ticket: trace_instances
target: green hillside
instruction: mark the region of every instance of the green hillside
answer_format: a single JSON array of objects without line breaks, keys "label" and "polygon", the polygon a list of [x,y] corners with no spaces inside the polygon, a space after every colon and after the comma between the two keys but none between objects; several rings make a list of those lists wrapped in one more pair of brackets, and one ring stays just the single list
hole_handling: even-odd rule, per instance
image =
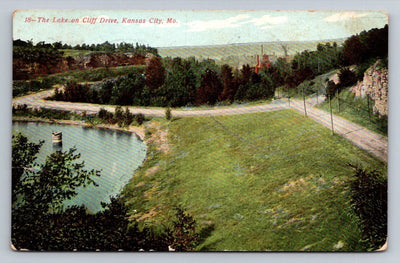
[{"label": "green hillside", "polygon": [[263,47],[263,53],[280,57],[285,55],[282,46],[282,45],[287,46],[287,51],[289,56],[292,56],[299,52],[306,50],[315,50],[319,42],[320,43],[335,42],[339,45],[343,43],[345,39],[337,39],[335,40],[313,41],[298,41],[276,42],[267,42],[245,43],[236,44],[218,45],[196,46],[165,47],[158,47],[158,53],[163,57],[195,57],[199,59],[204,58],[204,59],[208,58],[216,60],[220,62],[231,64],[238,64],[239,68],[242,64],[255,63],[256,54],[261,54],[261,44]]}]

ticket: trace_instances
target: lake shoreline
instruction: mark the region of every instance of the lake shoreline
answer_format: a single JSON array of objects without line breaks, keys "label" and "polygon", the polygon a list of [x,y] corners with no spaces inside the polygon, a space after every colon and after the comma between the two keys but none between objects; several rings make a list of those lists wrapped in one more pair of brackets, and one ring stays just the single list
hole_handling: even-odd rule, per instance
[{"label": "lake shoreline", "polygon": [[93,124],[75,120],[63,120],[47,119],[37,118],[15,117],[15,116],[12,118],[12,122],[16,121],[17,122],[36,122],[56,124],[62,124],[82,126],[90,128],[102,129],[111,130],[122,132],[126,132],[130,133],[135,134],[138,139],[145,143],[145,127],[130,126],[126,128],[123,128],[116,125],[102,124]]}]

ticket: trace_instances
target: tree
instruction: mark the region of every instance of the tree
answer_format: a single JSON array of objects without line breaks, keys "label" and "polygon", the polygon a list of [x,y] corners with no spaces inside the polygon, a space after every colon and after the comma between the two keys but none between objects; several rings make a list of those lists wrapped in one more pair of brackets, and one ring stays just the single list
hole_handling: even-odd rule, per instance
[{"label": "tree", "polygon": [[68,82],[66,86],[62,96],[61,96],[63,100],[73,102],[88,102],[89,94],[89,86],[86,84],[78,84],[77,82],[71,81],[69,82]]},{"label": "tree", "polygon": [[207,69],[205,73],[202,77],[201,84],[197,91],[197,103],[202,104],[206,103],[212,105],[216,103],[218,99],[219,95],[222,91],[222,85],[220,80],[219,77],[215,71],[208,69]]},{"label": "tree", "polygon": [[43,142],[36,144],[29,142],[27,138],[21,134],[13,135],[12,142],[12,157],[13,163],[12,176],[14,180],[12,196],[12,241],[14,246],[18,249],[22,248],[35,249],[43,249],[50,235],[49,231],[51,223],[51,215],[55,213],[60,213],[63,209],[63,202],[75,196],[77,187],[84,187],[92,184],[96,185],[92,177],[100,175],[98,171],[93,170],[89,171],[84,170],[84,162],[79,163],[76,161],[80,158],[80,154],[75,154],[76,149],[73,148],[68,151],[62,152],[58,151],[48,156],[44,164],[40,164],[35,163],[36,156]]},{"label": "tree", "polygon": [[150,59],[150,60],[149,64],[146,70],[146,84],[152,91],[156,90],[164,84],[165,78],[165,69],[163,65],[162,64],[161,58],[155,56]]},{"label": "tree", "polygon": [[24,136],[20,133],[12,136],[12,182],[13,202],[15,202],[17,196],[22,190],[22,182],[21,178],[25,170],[32,169],[36,158],[37,153],[38,155],[40,149],[44,142],[45,141],[40,141],[39,143],[35,143],[29,142],[27,137]]},{"label": "tree", "polygon": [[348,68],[341,68],[339,74],[338,73],[339,80],[338,87],[340,93],[340,90],[346,87],[348,87],[356,83],[357,81],[357,77],[355,73],[351,70]]},{"label": "tree", "polygon": [[164,101],[159,101],[164,105],[157,105],[160,106],[170,106],[174,107],[183,106],[194,102],[196,89],[196,77],[191,66],[190,62],[182,60],[181,58],[174,58],[173,60],[169,59],[165,59],[165,62],[167,70],[167,76],[164,84],[157,92],[157,96],[164,99]]},{"label": "tree", "polygon": [[327,80],[326,92],[326,96],[331,99],[334,97],[337,89],[338,88],[334,81],[330,80]]},{"label": "tree", "polygon": [[365,59],[367,52],[367,48],[360,40],[359,36],[352,36],[345,41],[343,45],[342,58],[345,66],[346,65],[358,64],[360,63]]},{"label": "tree", "polygon": [[363,242],[366,242],[367,248],[373,250],[380,248],[385,242],[387,238],[387,178],[376,171],[369,171],[353,165],[355,176],[350,183],[351,195],[351,203],[354,210],[360,219],[362,224]]},{"label": "tree", "polygon": [[231,102],[234,100],[234,96],[237,90],[237,86],[233,76],[232,69],[229,65],[225,64],[224,64],[221,69],[222,80],[223,90],[220,96],[219,100],[223,101],[227,100]]}]

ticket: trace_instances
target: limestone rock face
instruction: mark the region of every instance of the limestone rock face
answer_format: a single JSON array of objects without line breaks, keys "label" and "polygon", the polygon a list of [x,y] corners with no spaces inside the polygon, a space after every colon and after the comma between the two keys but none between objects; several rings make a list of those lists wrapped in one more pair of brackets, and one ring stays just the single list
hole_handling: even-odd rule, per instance
[{"label": "limestone rock face", "polygon": [[374,103],[373,111],[381,116],[388,115],[388,69],[380,66],[380,60],[377,60],[371,67],[366,70],[364,74],[363,81],[359,81],[356,86],[352,87],[352,92],[355,93],[355,96],[362,97],[369,96]]}]

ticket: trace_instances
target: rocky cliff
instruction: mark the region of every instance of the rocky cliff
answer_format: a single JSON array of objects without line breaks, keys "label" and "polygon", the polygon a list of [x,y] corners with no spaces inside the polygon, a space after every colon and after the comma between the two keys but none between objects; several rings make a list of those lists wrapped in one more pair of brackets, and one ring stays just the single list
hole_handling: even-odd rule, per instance
[{"label": "rocky cliff", "polygon": [[13,59],[13,80],[24,80],[37,77],[37,76],[65,72],[63,71],[75,70],[92,69],[102,67],[112,67],[132,65],[145,65],[148,59],[146,55],[112,52],[98,52],[78,57],[60,57],[49,59],[44,58],[38,62],[32,62],[22,59]]},{"label": "rocky cliff", "polygon": [[388,115],[388,69],[383,67],[381,61],[379,60],[366,70],[364,74],[363,81],[359,81],[352,89],[356,96],[361,97],[369,96],[374,102],[373,112],[381,116]]}]

